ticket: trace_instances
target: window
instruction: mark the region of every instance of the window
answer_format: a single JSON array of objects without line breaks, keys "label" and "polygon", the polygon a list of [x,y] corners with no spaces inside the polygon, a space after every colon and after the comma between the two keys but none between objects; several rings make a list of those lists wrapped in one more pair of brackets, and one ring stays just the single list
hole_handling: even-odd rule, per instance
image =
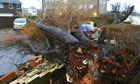
[{"label": "window", "polygon": [[25,23],[27,21],[24,19],[17,19],[13,22],[18,23]]},{"label": "window", "polygon": [[37,13],[37,11],[32,11],[33,13]]},{"label": "window", "polygon": [[0,3],[0,8],[4,8],[4,4],[2,3]]},{"label": "window", "polygon": [[48,2],[48,0],[45,0],[45,2]]},{"label": "window", "polygon": [[79,9],[82,9],[82,5],[81,6],[80,4]]},{"label": "window", "polygon": [[68,0],[62,0],[65,2],[63,3],[68,3]]},{"label": "window", "polygon": [[56,5],[56,9],[59,9],[58,5],[57,7]]},{"label": "window", "polygon": [[20,5],[16,5],[16,9],[20,9]]},{"label": "window", "polygon": [[13,4],[9,4],[9,9],[13,9]]},{"label": "window", "polygon": [[89,5],[89,8],[92,9],[93,7],[93,5]]},{"label": "window", "polygon": [[84,5],[84,9],[87,9],[87,5]]},{"label": "window", "polygon": [[78,7],[75,5],[71,7],[76,8]]},{"label": "window", "polygon": [[46,10],[49,8],[45,7],[43,8]]}]

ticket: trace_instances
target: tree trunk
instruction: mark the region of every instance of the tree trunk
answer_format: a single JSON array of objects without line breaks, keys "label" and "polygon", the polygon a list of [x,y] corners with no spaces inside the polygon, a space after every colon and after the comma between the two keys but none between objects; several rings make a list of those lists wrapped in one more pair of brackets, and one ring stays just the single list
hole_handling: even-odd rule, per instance
[{"label": "tree trunk", "polygon": [[79,41],[75,38],[75,37],[71,35],[66,32],[65,32],[62,30],[61,29],[48,26],[43,25],[38,23],[35,23],[40,29],[44,31],[48,34],[53,36],[58,39],[61,43],[74,43]]},{"label": "tree trunk", "polygon": [[80,24],[78,28],[74,30],[76,31],[72,33],[73,36],[77,38],[80,42],[86,43],[90,42],[90,39],[89,39],[85,36],[83,32],[82,25]]}]

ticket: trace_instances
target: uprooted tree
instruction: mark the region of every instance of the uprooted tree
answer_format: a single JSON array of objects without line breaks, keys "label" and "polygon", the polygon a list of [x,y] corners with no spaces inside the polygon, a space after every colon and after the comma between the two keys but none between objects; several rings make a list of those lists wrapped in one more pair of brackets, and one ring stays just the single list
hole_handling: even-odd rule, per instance
[{"label": "uprooted tree", "polygon": [[[23,30],[18,31],[24,36],[19,40],[24,44],[28,45],[35,54],[42,54],[44,58],[54,59],[58,59],[65,63],[66,71],[66,77],[68,82],[74,84],[114,84],[112,83],[121,84],[126,84],[126,83],[130,84],[136,79],[132,79],[138,77],[138,75],[140,69],[136,66],[138,65],[140,61],[139,52],[138,53],[139,47],[135,38],[135,34],[130,30],[127,31],[129,32],[122,32],[112,33],[114,34],[113,38],[101,38],[97,41],[91,41],[84,35],[81,27],[82,27],[81,23],[78,21],[82,21],[82,19],[86,17],[86,14],[81,11],[79,12],[72,10],[73,11],[63,10],[64,11],[63,15],[59,16],[53,16],[54,13],[50,13],[50,16],[45,16],[48,17],[40,21],[44,21],[44,22],[33,22],[33,24],[30,24],[25,27],[29,27],[27,28],[23,28]],[[36,49],[33,44],[37,44],[40,42],[36,42],[39,37],[40,41],[44,41],[47,46],[47,47],[41,50]],[[33,35],[33,37],[30,37],[26,38],[27,32],[29,32],[28,28],[32,27],[36,27],[37,25],[37,29]],[[70,32],[72,27],[76,23],[80,23],[76,26],[74,34]],[[39,23],[44,23],[46,22],[45,21],[50,22],[49,26],[41,24]],[[75,16],[75,12],[79,14],[80,15]],[[135,73],[134,74],[131,72],[135,71]],[[33,33],[28,33],[29,35]],[[56,27],[51,27],[51,26],[55,26]],[[67,28],[68,29],[63,29],[63,28]],[[88,13],[87,10],[86,13]],[[32,32],[35,30],[31,31]],[[57,48],[55,47],[58,46]]]},{"label": "uprooted tree", "polygon": [[131,13],[132,13],[135,6],[128,6],[126,5],[122,8],[121,4],[117,2],[116,4],[112,4],[111,7],[111,13],[116,13],[117,17],[116,15],[117,23],[125,21]]}]

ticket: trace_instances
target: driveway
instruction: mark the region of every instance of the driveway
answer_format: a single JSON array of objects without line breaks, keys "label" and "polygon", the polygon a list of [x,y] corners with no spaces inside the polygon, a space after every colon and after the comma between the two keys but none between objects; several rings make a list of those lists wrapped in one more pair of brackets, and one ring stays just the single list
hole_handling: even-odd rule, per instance
[{"label": "driveway", "polygon": [[8,36],[10,34],[14,33],[14,32],[13,28],[6,28],[4,29],[0,29],[0,42],[5,41],[6,40],[5,36]]},{"label": "driveway", "polygon": [[1,43],[6,40],[8,39],[4,37],[11,34],[11,36],[14,32],[12,28],[8,29],[0,29],[0,67],[1,65],[0,70],[0,76],[8,73],[12,71],[16,71],[17,69],[16,65],[17,65],[27,62],[27,60],[33,56],[34,56],[34,54],[30,54],[30,51],[22,46],[18,44],[13,45],[9,45],[11,46]]}]

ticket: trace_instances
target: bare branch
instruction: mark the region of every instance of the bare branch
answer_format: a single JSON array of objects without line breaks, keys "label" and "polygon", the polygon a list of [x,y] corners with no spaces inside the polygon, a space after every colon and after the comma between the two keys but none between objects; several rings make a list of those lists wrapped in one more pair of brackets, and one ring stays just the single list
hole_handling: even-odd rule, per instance
[{"label": "bare branch", "polygon": [[47,47],[45,50],[39,51],[33,47],[33,45],[25,41],[23,43],[27,44],[30,48],[35,54],[42,54],[44,58],[49,58],[50,55],[51,57],[51,59],[55,59],[55,58],[59,59],[63,59],[62,55],[63,57],[63,53],[58,49],[56,50],[52,50],[48,51],[50,47],[50,45],[48,39],[46,39]]},{"label": "bare branch", "polygon": [[63,28],[64,27],[63,24],[62,24],[59,22],[55,20],[51,17],[52,18],[46,17],[48,18],[44,20],[50,21],[55,24],[58,25]]},{"label": "bare branch", "polygon": [[71,34],[71,25],[73,18],[73,16],[71,16],[70,21],[68,23],[68,28],[67,33],[70,34]]},{"label": "bare branch", "polygon": [[127,18],[132,12],[135,6],[132,6],[128,9],[127,10],[125,14],[125,16],[121,16],[120,18],[120,22],[122,22],[127,19]]},{"label": "bare branch", "polygon": [[47,50],[50,48],[50,44],[48,39],[46,38],[45,38],[47,46],[47,48],[45,50],[49,51]]},{"label": "bare branch", "polygon": [[117,21],[118,19],[117,23],[119,23],[119,19],[121,23],[122,22],[127,19],[127,18],[132,12],[134,8],[134,6],[126,6],[125,9],[121,10],[121,4],[119,3],[115,3],[117,4],[112,5],[114,4],[110,5],[112,6],[112,10],[111,13],[116,13],[117,14],[116,17]]},{"label": "bare branch", "polygon": [[37,19],[33,21],[37,22],[41,17],[42,15],[41,11],[38,17],[39,18],[35,18]]},{"label": "bare branch", "polygon": [[25,41],[23,41],[23,43],[28,45],[35,54],[39,54],[40,52],[36,49],[33,47],[33,45]]},{"label": "bare branch", "polygon": [[39,23],[41,23],[46,17],[46,10],[45,12],[42,19],[41,19]]},{"label": "bare branch", "polygon": [[40,52],[44,55],[55,54],[57,53],[59,56],[60,50],[58,49],[56,50],[44,51]]}]

